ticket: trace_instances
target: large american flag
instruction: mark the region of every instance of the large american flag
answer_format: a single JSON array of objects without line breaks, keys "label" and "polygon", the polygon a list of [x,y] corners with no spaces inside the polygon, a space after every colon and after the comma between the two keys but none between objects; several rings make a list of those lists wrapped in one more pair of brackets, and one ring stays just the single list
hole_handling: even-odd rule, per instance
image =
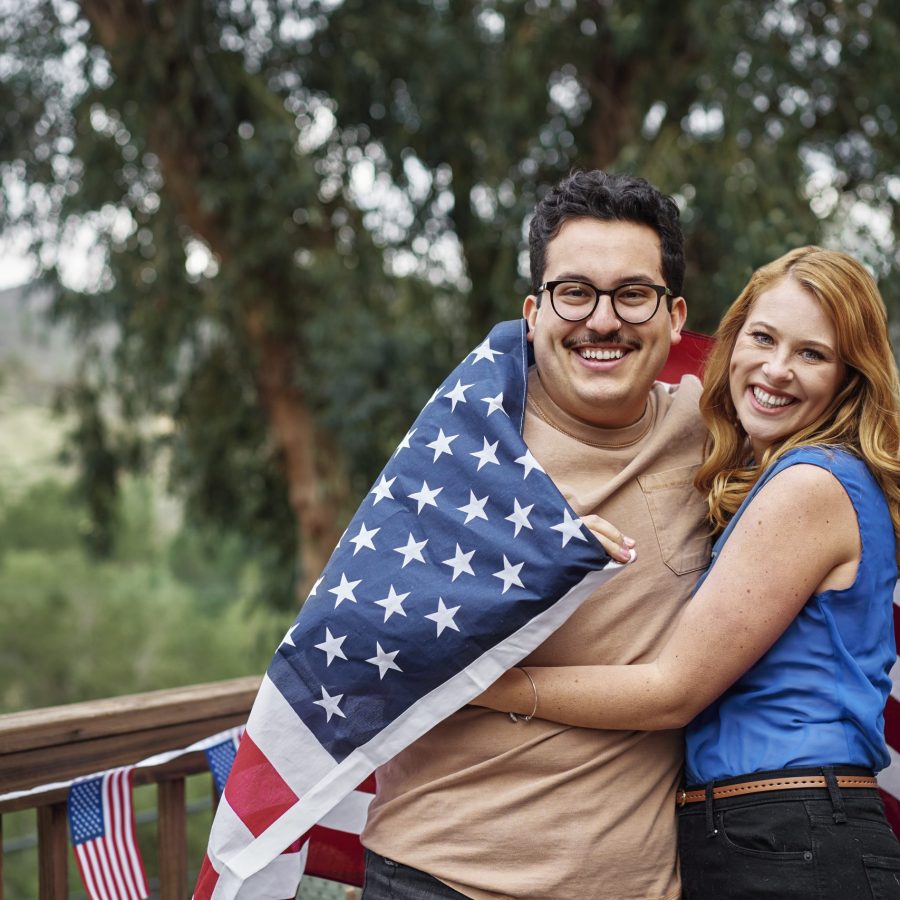
[{"label": "large american flag", "polygon": [[356,789],[376,768],[471,699],[540,644],[617,569],[533,457],[522,440],[529,349],[523,321],[502,323],[457,367],[435,393],[400,444],[355,515],[298,616],[274,655],[253,708],[213,824],[207,853],[195,893],[195,898],[292,898],[309,850],[298,838],[317,825],[342,834],[363,822],[369,795]]},{"label": "large american flag", "polygon": [[136,840],[132,802],[131,767],[124,767],[74,784],[69,788],[67,805],[72,844],[85,890],[90,900],[141,900],[150,896],[147,881]]}]

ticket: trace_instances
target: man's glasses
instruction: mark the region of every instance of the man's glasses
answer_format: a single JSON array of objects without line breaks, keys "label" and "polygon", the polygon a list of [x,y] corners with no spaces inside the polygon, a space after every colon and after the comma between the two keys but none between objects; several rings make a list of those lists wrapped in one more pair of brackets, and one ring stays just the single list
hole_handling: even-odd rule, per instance
[{"label": "man's glasses", "polygon": [[647,322],[656,314],[662,296],[674,296],[672,291],[666,286],[639,283],[621,285],[613,289],[598,288],[587,282],[566,280],[546,282],[539,286],[539,291],[549,291],[552,308],[560,318],[573,322],[583,321],[592,315],[598,304],[601,296],[609,296],[615,314],[618,319],[629,324],[641,324]]}]

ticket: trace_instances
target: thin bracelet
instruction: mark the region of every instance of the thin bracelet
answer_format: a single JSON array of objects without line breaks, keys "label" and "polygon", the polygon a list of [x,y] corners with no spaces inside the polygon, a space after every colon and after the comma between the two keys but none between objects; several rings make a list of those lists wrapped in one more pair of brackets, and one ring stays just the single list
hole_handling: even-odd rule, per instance
[{"label": "thin bracelet", "polygon": [[511,720],[515,723],[519,721],[528,722],[535,716],[538,708],[538,693],[537,688],[533,679],[529,672],[524,668],[520,666],[514,667],[521,671],[527,678],[533,691],[534,699],[533,708],[530,714],[526,716],[512,712],[507,713]]}]

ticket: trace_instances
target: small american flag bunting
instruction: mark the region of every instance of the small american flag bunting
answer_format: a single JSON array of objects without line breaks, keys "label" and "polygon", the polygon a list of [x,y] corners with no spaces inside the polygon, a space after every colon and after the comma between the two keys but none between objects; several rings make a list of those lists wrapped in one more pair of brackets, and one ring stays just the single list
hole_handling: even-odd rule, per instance
[{"label": "small american flag bunting", "polygon": [[132,767],[124,767],[72,784],[69,789],[67,805],[72,845],[85,890],[90,900],[144,900],[149,894],[144,867],[136,839],[132,800]]}]

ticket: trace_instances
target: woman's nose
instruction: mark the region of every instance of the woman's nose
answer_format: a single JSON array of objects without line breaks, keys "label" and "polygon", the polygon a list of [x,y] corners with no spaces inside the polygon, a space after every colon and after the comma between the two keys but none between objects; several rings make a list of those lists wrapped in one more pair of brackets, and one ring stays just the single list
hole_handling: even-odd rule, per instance
[{"label": "woman's nose", "polygon": [[762,367],[764,375],[772,382],[785,382],[792,378],[793,373],[787,360],[777,356],[766,361]]}]

